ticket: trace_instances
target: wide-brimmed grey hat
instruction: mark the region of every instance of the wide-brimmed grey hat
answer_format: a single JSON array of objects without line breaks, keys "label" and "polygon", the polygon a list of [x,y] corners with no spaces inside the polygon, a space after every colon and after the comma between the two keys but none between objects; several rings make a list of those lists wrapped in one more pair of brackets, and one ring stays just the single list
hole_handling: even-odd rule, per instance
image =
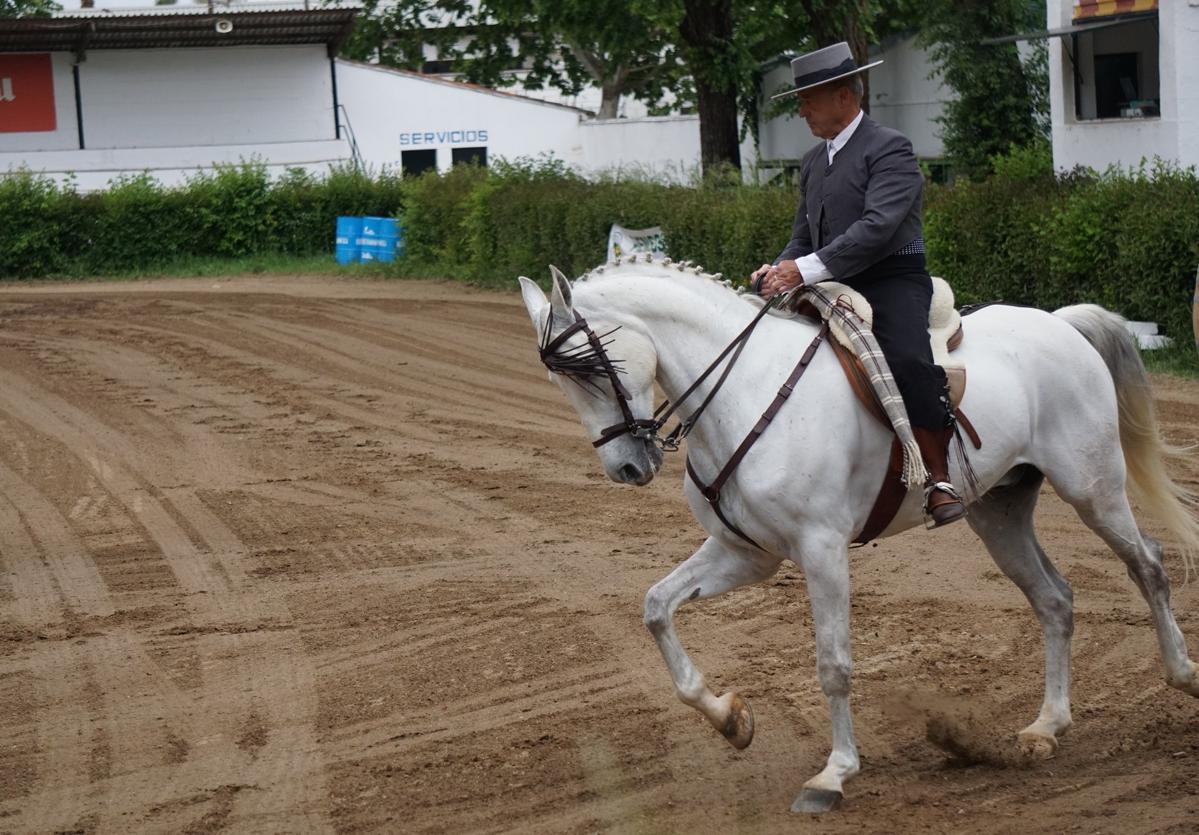
[{"label": "wide-brimmed grey hat", "polygon": [[881,59],[860,67],[856,63],[847,42],[841,42],[792,59],[791,65],[796,87],[773,96],[774,99],[790,95],[842,78],[863,72],[882,63]]}]

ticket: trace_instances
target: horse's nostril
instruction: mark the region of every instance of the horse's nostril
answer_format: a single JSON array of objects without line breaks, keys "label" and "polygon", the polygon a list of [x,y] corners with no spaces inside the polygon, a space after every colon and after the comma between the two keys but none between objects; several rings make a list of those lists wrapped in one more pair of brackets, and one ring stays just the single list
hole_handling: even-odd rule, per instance
[{"label": "horse's nostril", "polygon": [[632,464],[626,464],[620,467],[618,473],[622,481],[630,483],[637,483],[642,477],[642,473],[639,468]]}]

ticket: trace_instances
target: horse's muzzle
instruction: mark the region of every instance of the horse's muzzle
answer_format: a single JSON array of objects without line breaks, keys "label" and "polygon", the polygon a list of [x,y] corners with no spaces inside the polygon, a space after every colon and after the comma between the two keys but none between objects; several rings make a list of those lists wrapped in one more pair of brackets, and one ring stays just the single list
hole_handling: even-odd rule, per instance
[{"label": "horse's muzzle", "polygon": [[643,442],[639,445],[641,454],[637,457],[642,460],[634,460],[623,463],[615,472],[613,479],[621,483],[643,486],[651,482],[663,463],[663,453],[651,442]]}]

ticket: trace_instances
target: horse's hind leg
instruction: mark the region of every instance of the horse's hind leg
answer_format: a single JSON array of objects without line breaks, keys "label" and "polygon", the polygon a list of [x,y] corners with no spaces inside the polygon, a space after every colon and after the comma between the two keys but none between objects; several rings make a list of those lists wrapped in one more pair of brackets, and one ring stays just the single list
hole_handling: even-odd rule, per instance
[{"label": "horse's hind leg", "polygon": [[1028,600],[1042,627],[1045,647],[1045,694],[1038,719],[1018,734],[1021,745],[1029,752],[1050,757],[1057,749],[1057,736],[1070,728],[1070,645],[1073,629],[1073,601],[1071,588],[1045,555],[1035,536],[1033,514],[1044,476],[1030,466],[1018,473],[1019,480],[1009,485],[992,489],[970,508],[968,522],[982,540],[999,569],[1019,587]]},{"label": "horse's hind leg", "polygon": [[696,668],[680,642],[674,628],[673,615],[677,608],[686,601],[711,597],[741,586],[766,579],[776,571],[781,560],[764,553],[728,549],[714,538],[709,538],[698,551],[650,589],[646,595],[644,614],[645,624],[655,639],[670,671],[679,699],[698,710],[735,748],[744,749],[753,739],[753,716],[748,704],[739,694],[730,691],[717,698],[707,687],[702,673]]},{"label": "horse's hind leg", "polygon": [[1050,477],[1057,492],[1076,509],[1085,524],[1101,537],[1125,564],[1128,574],[1140,591],[1150,607],[1165,668],[1167,684],[1199,698],[1199,668],[1188,656],[1185,640],[1171,612],[1169,579],[1162,565],[1160,544],[1139,530],[1132,514],[1124,488],[1123,461],[1121,457],[1110,464],[1116,476],[1099,479],[1088,484],[1060,483],[1054,477]]}]

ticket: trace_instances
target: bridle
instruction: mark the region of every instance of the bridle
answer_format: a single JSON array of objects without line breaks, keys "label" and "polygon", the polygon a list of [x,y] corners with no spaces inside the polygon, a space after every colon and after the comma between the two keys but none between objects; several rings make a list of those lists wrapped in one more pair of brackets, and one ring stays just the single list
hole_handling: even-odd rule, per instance
[{"label": "bridle", "polygon": [[[742,332],[730,343],[673,404],[668,399],[656,408],[653,419],[637,418],[632,413],[629,394],[619,379],[620,363],[609,358],[604,340],[620,326],[598,337],[579,313],[574,311],[575,321],[552,340],[553,314],[551,306],[540,348],[542,361],[550,371],[568,376],[581,386],[590,386],[597,392],[602,391],[592,378],[605,375],[611,383],[625,422],[604,428],[592,445],[597,448],[625,434],[654,444],[663,451],[676,451],[725,381],[758,323],[785,295],[777,295],[768,300]],[[686,463],[687,474],[721,522],[743,541],[761,550],[761,546],[725,515],[720,503],[721,490],[750,449],[775,417],[808,367],[816,351],[829,332],[829,323],[825,321],[765,411],[711,482],[703,481],[688,459]],[[730,358],[716,383],[700,405],[663,437],[657,433],[679,407],[731,353]],[[587,343],[565,351],[560,350],[567,339],[580,331],[587,336]]]},{"label": "bridle", "polygon": [[[656,408],[652,418],[636,418],[632,412],[630,395],[618,376],[624,372],[620,360],[613,360],[605,349],[613,340],[603,341],[617,331],[620,326],[598,336],[578,311],[573,311],[575,320],[554,338],[550,338],[555,323],[551,306],[540,344],[540,358],[549,371],[568,377],[581,386],[586,386],[601,391],[592,378],[605,376],[612,387],[624,421],[602,429],[599,438],[592,442],[596,448],[627,434],[637,439],[652,443],[663,451],[677,451],[706,408],[725,381],[749,338],[760,321],[780,300],[781,296],[775,296],[766,302],[750,323],[726,347],[673,404],[668,398]],[[682,404],[720,365],[729,354],[733,354],[716,383],[700,405],[663,437],[658,432]],[[587,337],[587,343],[565,351],[561,348],[570,337],[581,332]]]}]

